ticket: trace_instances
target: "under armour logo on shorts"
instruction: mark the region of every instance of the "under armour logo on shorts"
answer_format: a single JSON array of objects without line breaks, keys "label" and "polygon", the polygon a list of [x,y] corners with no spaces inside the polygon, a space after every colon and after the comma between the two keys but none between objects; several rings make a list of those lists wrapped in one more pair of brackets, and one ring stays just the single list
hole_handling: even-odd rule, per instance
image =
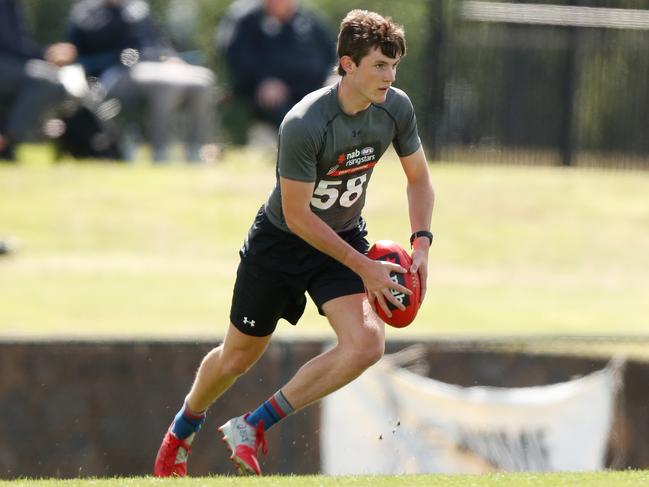
[{"label": "under armour logo on shorts", "polygon": [[255,320],[250,320],[246,317],[244,317],[243,320],[243,324],[248,325],[250,325],[250,327],[255,327]]}]

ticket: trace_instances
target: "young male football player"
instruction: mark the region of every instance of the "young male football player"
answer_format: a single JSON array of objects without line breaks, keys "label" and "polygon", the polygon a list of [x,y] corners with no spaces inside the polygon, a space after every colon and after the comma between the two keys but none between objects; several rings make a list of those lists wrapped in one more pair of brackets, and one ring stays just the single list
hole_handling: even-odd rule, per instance
[{"label": "young male football player", "polygon": [[[353,9],[342,21],[337,45],[340,82],[307,95],[286,116],[280,128],[277,167],[277,183],[270,197],[259,211],[240,252],[241,259],[234,290],[229,326],[223,343],[204,356],[189,394],[166,434],[156,459],[154,470],[156,476],[185,476],[192,441],[204,420],[206,409],[262,356],[280,317],[295,325],[304,311],[307,291],[321,313],[327,318],[337,337],[337,346],[304,364],[287,384],[251,413],[231,419],[219,428],[241,473],[261,474],[257,456],[260,445],[266,451],[264,432],[279,421],[349,383],[382,357],[384,346],[384,326],[371,309],[380,306],[390,315],[387,302],[404,309],[394,297],[392,290],[410,294],[408,289],[390,281],[390,271],[420,273],[424,293],[431,235],[429,230],[434,198],[427,162],[418,136],[413,106],[405,93],[392,87],[398,63],[406,51],[403,28],[375,13]],[[413,263],[410,269],[368,258],[365,224],[361,214],[371,173],[390,144],[394,146],[406,176]]]}]

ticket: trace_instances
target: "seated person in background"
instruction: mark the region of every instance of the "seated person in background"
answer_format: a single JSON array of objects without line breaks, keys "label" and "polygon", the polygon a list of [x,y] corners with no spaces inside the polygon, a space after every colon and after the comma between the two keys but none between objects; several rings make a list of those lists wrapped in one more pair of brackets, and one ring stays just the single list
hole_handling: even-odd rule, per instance
[{"label": "seated person in background", "polygon": [[237,101],[246,100],[253,105],[254,118],[267,122],[277,128],[290,108],[307,94],[321,87],[332,73],[336,58],[334,36],[324,22],[296,0],[237,0],[229,9],[217,30],[217,51],[225,58],[231,79],[234,95]]},{"label": "seated person in background", "polygon": [[28,33],[20,0],[0,0],[0,161],[15,161],[15,146],[33,135],[38,136],[42,135],[39,125],[47,111],[55,107],[69,96],[59,78],[59,68],[74,62],[77,53],[73,45],[59,42],[43,49],[36,45]]},{"label": "seated person in background", "polygon": [[179,111],[184,111],[185,128],[185,157],[190,161],[201,161],[201,149],[212,135],[214,75],[208,68],[188,64],[179,58],[173,48],[163,40],[152,21],[149,4],[143,0],[81,0],[71,11],[68,28],[69,39],[77,48],[80,62],[90,77],[96,78],[108,98],[117,98],[123,105],[142,98],[146,105],[146,129],[155,161],[168,161],[168,152],[175,116]]}]

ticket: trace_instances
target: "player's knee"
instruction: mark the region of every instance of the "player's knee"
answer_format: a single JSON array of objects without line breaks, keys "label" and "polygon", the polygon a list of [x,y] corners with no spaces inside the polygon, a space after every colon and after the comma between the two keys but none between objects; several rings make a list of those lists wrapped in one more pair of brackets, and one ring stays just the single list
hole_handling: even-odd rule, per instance
[{"label": "player's knee", "polygon": [[376,363],[383,357],[384,351],[384,341],[377,337],[373,337],[364,341],[355,346],[351,354],[351,361],[352,367],[359,371],[363,371]]},{"label": "player's knee", "polygon": [[241,352],[236,352],[230,353],[222,358],[221,369],[223,376],[238,377],[246,373],[256,361],[249,354],[244,351]]},{"label": "player's knee", "polygon": [[384,342],[383,340],[377,340],[365,351],[365,358],[367,366],[368,367],[376,363],[383,357],[385,349]]}]

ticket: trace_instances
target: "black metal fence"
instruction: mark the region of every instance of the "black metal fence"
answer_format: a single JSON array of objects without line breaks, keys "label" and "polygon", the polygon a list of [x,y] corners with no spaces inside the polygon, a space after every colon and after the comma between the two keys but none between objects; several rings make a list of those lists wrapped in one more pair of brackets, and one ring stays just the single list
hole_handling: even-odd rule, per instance
[{"label": "black metal fence", "polygon": [[544,2],[517,2],[433,1],[430,8],[438,18],[437,31],[431,38],[431,64],[437,67],[438,73],[428,75],[432,81],[427,113],[434,114],[434,121],[426,134],[427,144],[437,158],[557,164],[648,167],[649,139],[646,134],[649,100],[649,12],[649,1],[600,1]]}]

